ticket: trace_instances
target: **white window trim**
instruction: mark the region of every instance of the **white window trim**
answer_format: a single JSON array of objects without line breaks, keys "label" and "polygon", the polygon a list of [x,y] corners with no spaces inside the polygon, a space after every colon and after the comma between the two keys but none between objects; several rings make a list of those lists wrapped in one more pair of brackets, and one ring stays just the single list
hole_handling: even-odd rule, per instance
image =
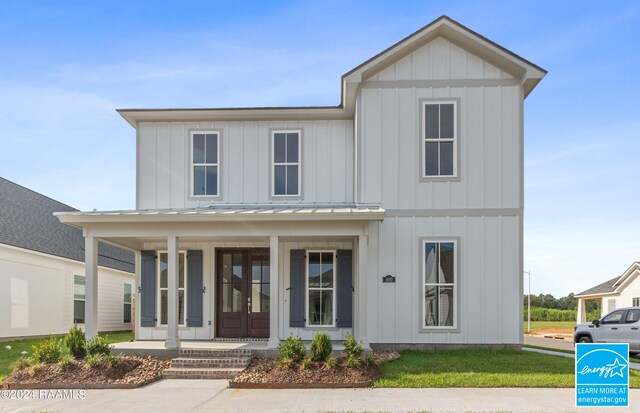
[{"label": "white window trim", "polygon": [[[285,130],[271,130],[271,196],[275,198],[299,198],[303,195],[301,193],[302,183],[302,162],[301,158],[302,152],[301,150],[302,146],[302,130],[298,129],[289,130],[283,129]],[[298,137],[298,162],[286,162],[286,153],[285,156],[285,162],[275,163],[275,134],[279,133],[297,133]],[[275,166],[298,166],[298,186],[296,194],[275,194]],[[286,144],[286,138],[285,140],[285,146]]]},{"label": "white window trim", "polygon": [[[86,275],[74,274],[74,283],[73,281],[74,289],[73,298],[74,304],[73,309],[74,307],[73,314],[73,318],[74,324],[80,325],[84,325],[86,322]],[[75,278],[76,276],[85,278],[85,295],[84,293],[85,298],[83,299],[76,299],[75,296]],[[76,319],[75,314],[75,301],[81,301],[85,303],[85,319],[83,323],[76,323],[75,320]]]},{"label": "white window trim", "polygon": [[[421,103],[421,158],[421,178],[428,179],[435,179],[439,178],[452,179],[458,178],[458,100],[423,100]],[[444,139],[440,138],[436,139],[427,139],[426,134],[426,105],[436,105],[446,104],[453,104],[453,138],[448,138]],[[426,142],[453,142],[453,174],[449,175],[426,175]]]},{"label": "white window trim", "polygon": [[[192,130],[190,133],[190,155],[189,159],[190,171],[190,196],[194,198],[219,198],[221,190],[220,191],[221,161],[220,163],[221,154],[220,150],[221,146],[221,135],[220,131],[214,130],[203,131],[199,130]],[[216,163],[194,163],[193,156],[194,146],[193,142],[195,134],[215,134],[217,137],[217,156]],[[197,195],[195,193],[194,181],[195,179],[194,169],[197,166],[217,166],[217,194],[213,195],[209,194]],[[205,162],[206,160],[206,152],[205,154]]]},{"label": "white window trim", "polygon": [[[421,328],[424,330],[457,330],[457,325],[458,297],[457,293],[458,287],[458,243],[456,239],[451,239],[439,238],[437,239],[422,239],[420,244],[422,251],[420,255],[422,268],[421,273],[421,287],[422,315]],[[424,300],[425,302],[426,289],[427,285],[439,285],[450,286],[452,283],[432,283],[426,284],[426,266],[425,245],[428,243],[433,243],[437,244],[446,243],[454,243],[454,253],[453,294],[453,326],[430,326],[425,323],[427,309]]]},{"label": "white window trim", "polygon": [[[337,304],[336,289],[337,275],[336,260],[337,250],[307,250],[305,253],[305,315],[305,326],[309,328],[335,328],[337,315],[336,312]],[[312,325],[309,321],[309,294],[310,290],[309,285],[309,258],[311,253],[328,253],[332,254],[333,262],[333,286],[331,289],[327,288],[313,288],[314,291],[318,291],[329,290],[333,291],[332,316],[332,324],[324,325]]]},{"label": "white window trim", "polygon": [[[157,294],[156,300],[157,304],[156,315],[157,318],[156,327],[167,327],[169,324],[161,324],[161,290],[168,290],[168,288],[162,288],[160,281],[161,277],[160,268],[161,259],[159,254],[166,253],[168,258],[168,250],[159,250],[157,253],[157,286],[158,286],[156,294]],[[187,252],[182,250],[178,254],[184,254],[184,278],[185,276],[184,285],[184,300],[183,304],[184,324],[179,324],[179,327],[186,327],[187,325],[187,289],[188,273]],[[183,288],[178,288],[178,293],[181,289]]]},{"label": "white window trim", "polygon": [[[124,305],[129,304],[131,307],[131,312],[130,317],[133,321],[134,316],[133,313],[133,284],[128,282],[124,282],[126,283],[123,283],[123,291],[122,298],[123,296],[122,313],[122,320],[123,324],[129,324],[129,322],[126,322],[124,319],[125,314],[124,309]],[[125,300],[126,285],[130,285],[131,289],[130,300],[131,301],[127,302]]]}]

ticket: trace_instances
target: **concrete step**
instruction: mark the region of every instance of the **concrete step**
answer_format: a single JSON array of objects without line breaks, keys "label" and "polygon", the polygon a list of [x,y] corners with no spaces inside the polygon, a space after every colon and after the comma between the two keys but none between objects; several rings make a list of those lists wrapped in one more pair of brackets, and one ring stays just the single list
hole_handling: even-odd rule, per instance
[{"label": "concrete step", "polygon": [[208,368],[175,368],[171,367],[163,372],[163,378],[168,379],[232,379],[241,373],[245,368],[214,368],[216,369]]},{"label": "concrete step", "polygon": [[210,358],[233,357],[252,357],[253,351],[250,349],[225,349],[227,350],[220,349],[216,350],[212,349],[180,349],[178,355],[182,358]]},{"label": "concrete step", "polygon": [[171,368],[246,368],[249,364],[252,358],[248,357],[226,357],[204,358],[187,358],[182,357],[171,360]]}]

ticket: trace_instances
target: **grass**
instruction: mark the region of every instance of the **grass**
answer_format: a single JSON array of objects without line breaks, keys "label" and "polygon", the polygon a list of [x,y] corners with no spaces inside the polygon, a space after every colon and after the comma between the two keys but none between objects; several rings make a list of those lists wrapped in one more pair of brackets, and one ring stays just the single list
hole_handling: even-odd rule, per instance
[{"label": "grass", "polygon": [[569,354],[575,354],[575,351],[571,350],[561,349],[559,349],[548,347],[526,344],[522,346],[525,347],[535,349],[558,352]]},{"label": "grass", "polygon": [[[25,351],[31,354],[32,350],[32,346],[37,344],[43,339],[25,339],[13,341],[0,342],[0,384],[2,383],[2,379],[11,372],[11,367],[12,363],[22,356],[20,352]],[[133,339],[133,335],[131,331],[120,331],[116,332],[112,332],[98,333],[102,336],[107,335],[112,343],[124,342]],[[63,341],[62,346],[62,356],[69,354],[69,351],[66,347]],[[7,350],[5,346],[11,346],[11,350]]]},{"label": "grass", "polygon": [[[531,326],[532,332],[540,331],[538,332],[548,331],[559,332],[563,330],[567,333],[572,333],[576,323],[575,321],[532,321]],[[527,321],[524,321],[523,326],[523,331],[526,332],[528,327]]]},{"label": "grass", "polygon": [[[568,388],[575,386],[574,371],[575,367],[574,360],[570,358],[516,350],[463,349],[457,350],[428,352],[412,351],[402,351],[400,359],[382,364],[383,376],[374,383],[375,387],[424,388],[429,387],[523,387]],[[640,371],[630,370],[630,386],[636,388],[640,387]]]}]

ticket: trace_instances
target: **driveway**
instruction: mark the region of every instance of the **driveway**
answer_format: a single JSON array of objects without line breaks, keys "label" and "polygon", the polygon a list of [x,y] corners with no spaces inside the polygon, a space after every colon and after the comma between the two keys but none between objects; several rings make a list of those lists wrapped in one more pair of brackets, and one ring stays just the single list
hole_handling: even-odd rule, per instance
[{"label": "driveway", "polygon": [[251,413],[343,411],[398,412],[416,411],[479,412],[583,412],[597,411],[628,412],[637,411],[640,406],[640,390],[630,390],[630,403],[633,409],[578,409],[574,407],[574,389],[507,389],[503,388],[483,389],[456,388],[450,389],[348,389],[326,390],[315,389],[295,390],[234,390],[226,388],[227,382],[223,380],[200,381],[192,380],[163,380],[141,389],[129,390],[93,390],[87,391],[85,400],[0,400],[0,412],[31,412],[36,411],[59,412],[151,412],[155,411],[170,412],[240,412]]}]

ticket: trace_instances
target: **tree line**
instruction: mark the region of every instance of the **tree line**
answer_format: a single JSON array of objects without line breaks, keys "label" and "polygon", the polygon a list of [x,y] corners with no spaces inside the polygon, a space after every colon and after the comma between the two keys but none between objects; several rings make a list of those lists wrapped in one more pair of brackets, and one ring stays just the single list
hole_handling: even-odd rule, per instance
[{"label": "tree line", "polygon": [[[531,295],[531,321],[575,321],[577,317],[577,310],[578,300],[572,292],[565,297],[557,298],[550,294]],[[599,318],[601,310],[600,308],[601,300],[585,300],[585,306],[588,320]],[[527,319],[528,295],[523,295],[524,315],[526,321]]]}]

